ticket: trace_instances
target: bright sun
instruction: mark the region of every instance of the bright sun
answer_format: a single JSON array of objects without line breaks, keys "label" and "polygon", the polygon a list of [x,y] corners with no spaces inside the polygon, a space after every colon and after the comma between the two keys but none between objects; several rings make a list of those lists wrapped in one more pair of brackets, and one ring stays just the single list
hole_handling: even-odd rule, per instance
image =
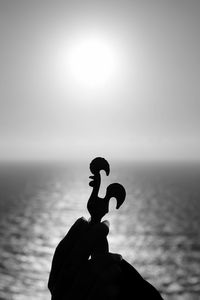
[{"label": "bright sun", "polygon": [[101,38],[93,37],[88,37],[77,40],[70,48],[68,52],[68,64],[69,70],[68,70],[75,81],[84,87],[94,88],[102,86],[109,84],[112,80],[114,76],[116,69],[116,62],[117,62],[115,53],[114,48],[109,42]]}]

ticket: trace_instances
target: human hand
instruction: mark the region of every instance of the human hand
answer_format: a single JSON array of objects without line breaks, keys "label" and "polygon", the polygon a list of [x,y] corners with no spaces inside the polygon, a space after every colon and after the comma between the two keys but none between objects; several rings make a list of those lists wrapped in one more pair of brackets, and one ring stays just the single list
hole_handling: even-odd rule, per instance
[{"label": "human hand", "polygon": [[117,254],[112,254],[108,252],[108,244],[107,237],[109,230],[108,222],[97,223],[91,226],[90,222],[86,221],[83,217],[76,221],[67,234],[57,247],[54,255],[48,285],[50,291],[52,295],[52,300],[77,299],[109,299],[107,300],[116,299],[119,294],[119,279],[121,272],[120,264],[122,260],[121,256]]}]

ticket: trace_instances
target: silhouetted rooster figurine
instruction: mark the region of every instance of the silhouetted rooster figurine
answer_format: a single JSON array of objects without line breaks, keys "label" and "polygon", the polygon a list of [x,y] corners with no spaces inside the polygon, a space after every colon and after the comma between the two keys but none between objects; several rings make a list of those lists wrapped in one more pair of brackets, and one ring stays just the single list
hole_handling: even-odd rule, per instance
[{"label": "silhouetted rooster figurine", "polygon": [[92,180],[89,184],[93,189],[87,205],[88,210],[91,216],[91,223],[95,223],[100,222],[103,216],[108,212],[109,206],[109,201],[112,197],[116,198],[117,202],[116,208],[118,209],[121,206],[125,199],[126,193],[124,188],[121,184],[117,183],[110,184],[107,188],[106,194],[104,198],[100,198],[98,195],[99,190],[101,182],[101,178],[100,171],[104,170],[107,176],[109,175],[110,171],[110,167],[108,163],[104,158],[98,157],[97,156],[90,164],[90,170],[93,175],[93,176],[88,177],[92,179]]}]

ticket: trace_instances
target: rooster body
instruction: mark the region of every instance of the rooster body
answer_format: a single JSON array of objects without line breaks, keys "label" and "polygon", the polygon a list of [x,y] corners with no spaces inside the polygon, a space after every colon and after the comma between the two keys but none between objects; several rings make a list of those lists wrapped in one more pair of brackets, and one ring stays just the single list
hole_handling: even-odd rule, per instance
[{"label": "rooster body", "polygon": [[91,171],[94,175],[89,177],[93,180],[89,183],[89,185],[94,188],[93,189],[87,205],[88,210],[91,216],[91,222],[94,223],[100,222],[102,218],[109,210],[109,202],[112,197],[116,198],[117,202],[116,208],[118,209],[121,206],[125,199],[126,193],[124,188],[121,184],[117,183],[110,184],[107,188],[105,197],[101,199],[98,195],[101,182],[101,178],[100,171],[103,170],[105,171],[107,176],[108,176],[110,172],[110,168],[108,163],[104,158],[98,157],[92,161],[90,165],[90,169]]}]

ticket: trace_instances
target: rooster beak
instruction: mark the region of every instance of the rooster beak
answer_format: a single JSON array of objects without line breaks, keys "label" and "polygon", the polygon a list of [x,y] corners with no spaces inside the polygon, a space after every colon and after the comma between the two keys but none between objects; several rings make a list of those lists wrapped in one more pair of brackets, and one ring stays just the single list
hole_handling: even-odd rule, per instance
[{"label": "rooster beak", "polygon": [[90,179],[92,179],[89,183],[89,184],[92,188],[94,185],[95,176],[89,176]]}]

